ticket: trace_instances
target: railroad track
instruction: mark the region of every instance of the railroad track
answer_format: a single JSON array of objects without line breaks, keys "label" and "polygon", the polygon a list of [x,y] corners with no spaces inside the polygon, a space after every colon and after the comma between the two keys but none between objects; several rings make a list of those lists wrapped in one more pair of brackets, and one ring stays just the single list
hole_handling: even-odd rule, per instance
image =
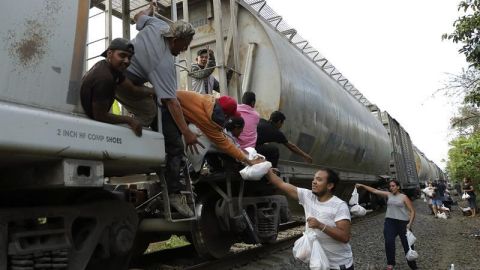
[{"label": "railroad track", "polygon": [[[283,254],[291,254],[290,250],[294,243],[302,234],[304,226],[304,222],[300,221],[292,221],[280,225],[280,230],[279,237],[284,238],[267,245],[247,245],[240,248],[236,248],[237,251],[231,252],[231,254],[221,259],[215,260],[208,260],[198,257],[192,245],[174,249],[161,251],[142,256],[141,264],[131,269],[157,270],[176,269],[229,269],[255,262],[259,263],[277,253]],[[353,225],[363,222],[365,220],[384,213],[384,210],[376,210],[363,217],[355,218],[351,221]]]}]

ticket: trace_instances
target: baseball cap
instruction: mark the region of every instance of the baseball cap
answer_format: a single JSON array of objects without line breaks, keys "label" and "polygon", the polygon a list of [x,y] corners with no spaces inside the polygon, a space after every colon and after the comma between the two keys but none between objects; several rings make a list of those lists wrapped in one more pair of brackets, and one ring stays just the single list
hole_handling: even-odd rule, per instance
[{"label": "baseball cap", "polygon": [[162,35],[165,37],[185,38],[188,37],[192,36],[195,34],[195,30],[191,24],[182,20],[178,20],[170,24],[170,28],[168,32]]},{"label": "baseball cap", "polygon": [[129,52],[133,54],[134,54],[134,47],[132,43],[127,39],[123,38],[117,38],[113,40],[112,40],[110,44],[106,50],[100,55],[106,58],[108,50],[121,50]]},{"label": "baseball cap", "polygon": [[232,97],[228,96],[222,96],[218,99],[218,103],[222,109],[225,114],[229,116],[237,116],[239,115],[237,111],[237,102]]}]

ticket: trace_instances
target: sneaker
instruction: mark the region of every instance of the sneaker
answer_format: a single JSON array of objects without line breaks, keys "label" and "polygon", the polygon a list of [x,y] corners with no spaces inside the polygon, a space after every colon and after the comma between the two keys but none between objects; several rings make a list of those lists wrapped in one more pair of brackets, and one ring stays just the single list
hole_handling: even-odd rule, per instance
[{"label": "sneaker", "polygon": [[187,203],[186,196],[182,194],[171,194],[169,195],[170,205],[172,206],[181,214],[186,217],[190,217],[194,216],[194,214]]}]

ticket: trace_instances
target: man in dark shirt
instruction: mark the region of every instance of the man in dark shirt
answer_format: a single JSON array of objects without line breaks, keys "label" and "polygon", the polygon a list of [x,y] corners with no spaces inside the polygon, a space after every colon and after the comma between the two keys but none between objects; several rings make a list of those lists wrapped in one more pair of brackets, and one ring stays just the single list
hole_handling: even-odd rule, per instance
[{"label": "man in dark shirt", "polygon": [[312,163],[312,159],[310,155],[301,150],[298,146],[290,142],[286,137],[280,130],[283,124],[286,119],[285,115],[279,111],[274,111],[271,115],[269,120],[261,119],[257,127],[257,137],[256,148],[257,152],[265,156],[267,160],[271,162],[273,167],[277,167],[279,158],[279,149],[275,145],[271,144],[273,142],[285,145],[289,150],[303,157],[307,163]]},{"label": "man in dark shirt", "polygon": [[117,86],[123,83],[125,78],[123,73],[130,64],[130,60],[134,52],[134,46],[126,39],[118,38],[113,40],[106,51],[102,54],[106,59],[99,61],[86,73],[82,79],[81,89],[80,93],[82,106],[87,116],[97,121],[114,124],[128,124],[137,136],[141,136],[142,132],[142,126],[139,121],[129,116],[115,115],[109,112],[114,100]]}]

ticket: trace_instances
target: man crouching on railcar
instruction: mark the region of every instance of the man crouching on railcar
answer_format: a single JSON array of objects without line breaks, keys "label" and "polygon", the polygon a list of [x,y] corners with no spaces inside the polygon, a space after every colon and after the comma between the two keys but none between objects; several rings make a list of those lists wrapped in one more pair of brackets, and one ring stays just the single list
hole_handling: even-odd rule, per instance
[{"label": "man crouching on railcar", "polygon": [[[81,104],[87,116],[98,121],[113,124],[128,124],[137,136],[141,136],[142,132],[142,124],[135,118],[128,116],[114,115],[109,112],[117,92],[117,88],[124,83],[125,79],[124,73],[127,68],[134,53],[134,47],[129,40],[122,38],[118,38],[113,40],[107,49],[100,55],[106,58],[98,62],[86,73],[82,79],[80,95],[81,99]],[[135,90],[136,95],[144,96],[153,95],[153,90],[145,90],[137,87]]]},{"label": "man crouching on railcar", "polygon": [[332,194],[333,193],[340,179],[337,173],[330,169],[321,169],[315,173],[312,183],[312,190],[297,187],[291,184],[285,182],[271,170],[267,173],[267,179],[274,185],[294,200],[298,200],[305,210],[308,228],[318,229],[317,237],[329,260],[330,265],[329,269],[348,270],[353,270],[354,268],[352,251],[349,242],[351,235],[351,218],[348,206],[344,201]]}]

